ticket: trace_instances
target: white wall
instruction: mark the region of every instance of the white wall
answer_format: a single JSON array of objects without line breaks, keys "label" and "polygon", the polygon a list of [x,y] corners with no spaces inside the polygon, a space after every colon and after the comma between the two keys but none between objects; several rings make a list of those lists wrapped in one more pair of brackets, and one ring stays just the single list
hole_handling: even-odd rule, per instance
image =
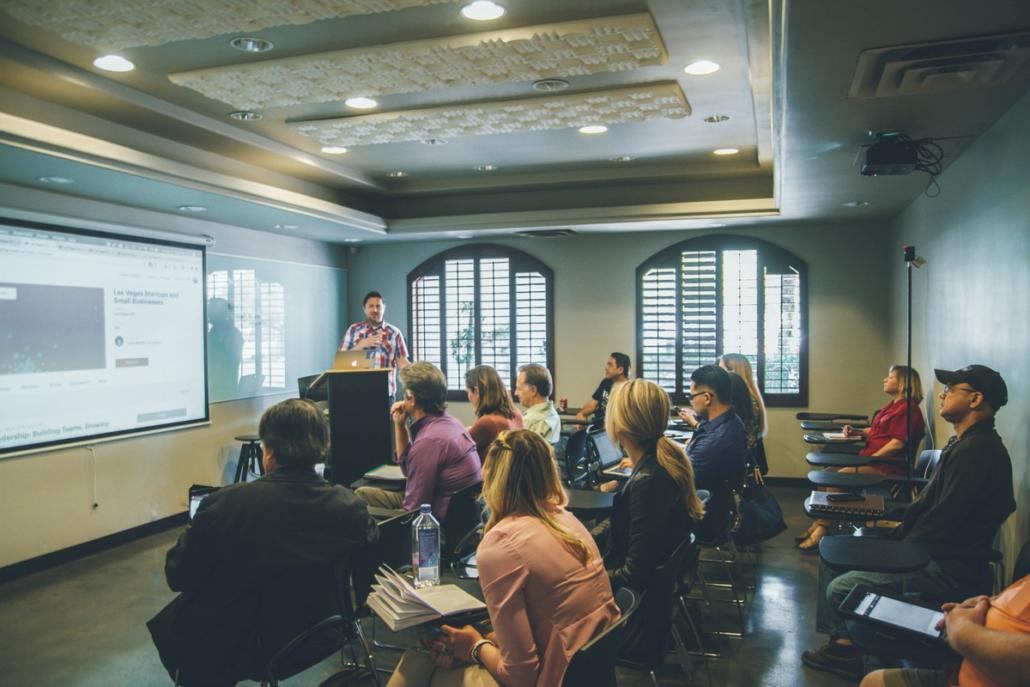
[{"label": "white wall", "polygon": [[[868,412],[884,403],[880,382],[890,361],[887,344],[887,277],[884,227],[862,225],[806,226],[736,229],[731,232],[759,237],[785,247],[808,262],[810,283],[810,409]],[[672,232],[584,236],[554,239],[508,239],[493,242],[526,251],[552,268],[555,281],[556,397],[568,397],[572,406],[584,404],[602,376],[602,367],[610,351],[626,351],[635,362],[635,272],[638,265],[661,249],[701,232]],[[349,313],[360,313],[362,296],[371,289],[382,292],[387,303],[387,320],[407,330],[406,274],[422,261],[460,242],[416,242],[362,247],[352,258],[348,275]],[[766,444],[773,476],[803,477],[809,469],[803,458],[806,451],[795,417],[796,407],[770,410],[770,432]],[[466,422],[472,417],[467,403],[452,403],[451,412]]]},{"label": "white wall", "polygon": [[[917,369],[931,377],[933,368],[954,369],[973,363],[986,364],[1000,372],[1008,385],[1009,402],[997,415],[997,427],[1012,457],[1017,511],[1003,530],[1003,543],[1009,567],[1030,532],[1030,404],[1026,387],[1030,365],[1026,342],[1030,339],[1030,189],[1030,128],[1030,96],[1025,96],[940,177],[941,196],[917,199],[895,220],[892,235],[894,245],[913,244],[928,263],[913,274],[913,361]],[[905,356],[906,283],[903,269],[892,270],[891,350],[899,357]],[[939,446],[952,434],[950,425],[938,418],[934,424]],[[892,256],[892,263],[901,261],[900,253]],[[940,403],[933,403],[935,416]]]},{"label": "white wall", "polygon": [[[235,435],[255,433],[260,415],[266,407],[292,394],[212,404],[210,426],[96,444],[94,470],[91,452],[84,448],[72,448],[0,460],[0,567],[89,541],[184,511],[189,484],[219,484],[235,464],[238,443],[232,440]],[[215,236],[219,252],[339,267],[346,267],[345,252],[327,244],[192,220],[0,185],[0,216],[25,217],[24,212],[45,209],[51,222],[71,226],[88,224],[95,229],[112,223],[148,229]],[[98,506],[93,508],[94,479]]]}]

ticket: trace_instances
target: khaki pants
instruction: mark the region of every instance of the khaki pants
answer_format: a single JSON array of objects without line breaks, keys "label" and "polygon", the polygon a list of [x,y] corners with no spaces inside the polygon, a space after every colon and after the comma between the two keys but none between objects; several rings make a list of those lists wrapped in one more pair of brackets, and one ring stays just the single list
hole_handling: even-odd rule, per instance
[{"label": "khaki pants", "polygon": [[361,486],[354,492],[370,506],[389,509],[399,509],[403,508],[404,493],[400,491],[394,491],[368,486]]},{"label": "khaki pants", "polygon": [[426,654],[409,649],[401,658],[386,687],[500,687],[487,670],[477,665],[469,665],[445,669],[437,669]]}]

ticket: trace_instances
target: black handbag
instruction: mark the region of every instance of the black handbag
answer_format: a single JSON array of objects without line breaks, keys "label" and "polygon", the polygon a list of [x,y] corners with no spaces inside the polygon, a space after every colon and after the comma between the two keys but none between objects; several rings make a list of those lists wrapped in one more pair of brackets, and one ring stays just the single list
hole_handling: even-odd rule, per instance
[{"label": "black handbag", "polygon": [[778,535],[787,528],[781,509],[775,498],[766,487],[757,468],[748,478],[740,493],[735,493],[736,516],[732,532],[734,542],[739,545],[752,545],[766,541]]}]

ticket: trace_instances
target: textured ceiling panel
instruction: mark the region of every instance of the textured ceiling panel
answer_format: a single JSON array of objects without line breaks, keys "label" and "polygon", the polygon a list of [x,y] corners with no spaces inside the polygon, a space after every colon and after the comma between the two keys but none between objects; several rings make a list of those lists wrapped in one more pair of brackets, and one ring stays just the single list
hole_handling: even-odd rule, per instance
[{"label": "textured ceiling panel", "polygon": [[221,0],[215,3],[200,0],[94,0],[87,2],[79,0],[3,0],[2,9],[21,22],[53,31],[69,42],[105,50],[116,50],[131,47],[160,45],[179,40],[208,38],[222,34],[248,32],[278,26],[301,25],[332,18],[388,12],[414,7],[459,2],[454,0]]},{"label": "textured ceiling panel", "polygon": [[650,13],[618,16],[359,48],[173,74],[169,77],[174,83],[196,90],[208,97],[245,110],[342,100],[355,95],[369,96],[417,92],[452,87],[517,81],[528,82],[551,77],[565,77],[631,70],[664,63],[668,56]]},{"label": "textured ceiling panel", "polygon": [[691,113],[690,106],[677,83],[660,83],[641,86],[583,93],[471,104],[463,104],[416,110],[374,114],[337,119],[288,123],[298,133],[315,138],[323,145],[337,145],[351,147],[373,144],[454,139],[459,137],[574,128],[596,124],[608,125],[662,118],[683,118]]}]

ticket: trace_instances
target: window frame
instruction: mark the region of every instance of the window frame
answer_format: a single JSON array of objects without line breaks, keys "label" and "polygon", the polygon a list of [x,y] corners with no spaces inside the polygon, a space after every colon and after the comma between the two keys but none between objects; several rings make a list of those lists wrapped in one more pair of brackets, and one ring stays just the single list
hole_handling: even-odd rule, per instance
[{"label": "window frame", "polygon": [[[686,251],[717,251],[717,265],[721,265],[721,253],[725,250],[756,250],[759,270],[757,302],[758,314],[758,355],[759,363],[754,371],[766,407],[808,407],[809,368],[808,267],[806,262],[792,252],[762,239],[738,235],[708,235],[680,241],[648,257],[636,268],[636,361],[638,373],[642,376],[644,351],[644,295],[643,278],[648,271],[657,268],[674,268],[676,272],[676,391],[669,396],[675,404],[687,404],[685,392],[689,385],[689,371],[683,369],[682,354],[682,254]],[[771,264],[791,267],[797,271],[800,283],[799,294],[800,341],[798,361],[798,391],[794,393],[766,393],[764,389],[765,375],[765,286],[761,270]],[[716,338],[716,356],[735,351],[721,351],[723,310],[721,281],[717,281]],[[721,267],[717,267],[717,274],[721,275]]]},{"label": "window frame", "polygon": [[[481,259],[506,258],[509,262],[509,304],[511,321],[510,326],[509,353],[512,378],[504,381],[509,385],[509,392],[514,393],[514,385],[518,375],[517,361],[517,308],[516,273],[538,272],[544,279],[546,313],[545,331],[547,340],[545,365],[556,381],[554,326],[554,271],[538,258],[518,249],[496,244],[478,243],[459,246],[440,252],[425,260],[408,273],[406,281],[407,315],[407,329],[411,341],[409,352],[414,361],[417,338],[414,327],[415,311],[412,286],[415,281],[425,276],[438,276],[440,280],[440,313],[441,323],[440,352],[441,368],[447,378],[446,289],[446,261],[457,259],[473,259],[475,263],[473,287],[474,291],[476,320],[481,320],[480,287],[480,264]],[[479,365],[482,353],[481,344],[482,328],[477,326],[475,330],[475,365]],[[467,401],[465,389],[453,390],[449,388],[447,394],[448,401]],[[552,385],[552,399],[557,382]]]}]

